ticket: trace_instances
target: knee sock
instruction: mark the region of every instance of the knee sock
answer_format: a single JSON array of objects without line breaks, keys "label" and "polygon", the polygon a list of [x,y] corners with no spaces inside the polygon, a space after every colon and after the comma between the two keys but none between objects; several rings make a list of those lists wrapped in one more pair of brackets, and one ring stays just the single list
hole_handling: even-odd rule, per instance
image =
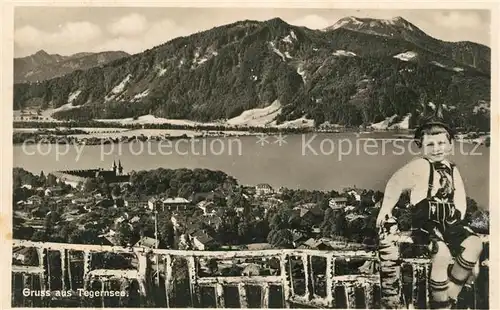
[{"label": "knee sock", "polygon": [[429,281],[430,288],[432,296],[432,300],[436,302],[447,302],[448,300],[448,290],[449,280],[439,281],[433,280],[432,277]]},{"label": "knee sock", "polygon": [[465,251],[456,257],[455,262],[449,273],[449,282],[448,294],[450,298],[456,300],[463,286],[466,282],[472,271],[476,263],[477,258],[469,257]]}]

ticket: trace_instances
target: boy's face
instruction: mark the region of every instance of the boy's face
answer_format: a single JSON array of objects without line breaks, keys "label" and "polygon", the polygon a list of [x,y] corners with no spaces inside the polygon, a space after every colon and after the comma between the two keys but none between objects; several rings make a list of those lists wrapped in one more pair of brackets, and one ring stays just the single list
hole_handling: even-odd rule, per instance
[{"label": "boy's face", "polygon": [[446,133],[439,133],[441,134],[429,135],[424,135],[422,139],[422,144],[423,152],[424,156],[431,160],[431,161],[438,162],[443,160],[450,154],[452,145],[450,142]]}]

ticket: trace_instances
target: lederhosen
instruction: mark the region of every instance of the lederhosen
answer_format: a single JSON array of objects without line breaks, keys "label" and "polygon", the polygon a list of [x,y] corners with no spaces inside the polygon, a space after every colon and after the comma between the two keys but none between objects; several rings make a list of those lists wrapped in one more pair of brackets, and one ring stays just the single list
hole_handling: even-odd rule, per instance
[{"label": "lederhosen", "polygon": [[[462,252],[461,243],[468,237],[475,234],[461,219],[461,211],[456,209],[453,199],[454,194],[453,177],[454,165],[447,167],[443,164],[429,162],[430,170],[428,185],[427,197],[416,204],[412,209],[412,233],[414,241],[418,244],[428,245],[432,245],[431,253],[437,252],[437,242],[442,241],[447,244],[451,253],[454,257]],[[438,171],[442,179],[444,174],[451,176],[448,188],[440,187],[434,196],[431,195],[433,187],[434,175],[434,170]]]}]

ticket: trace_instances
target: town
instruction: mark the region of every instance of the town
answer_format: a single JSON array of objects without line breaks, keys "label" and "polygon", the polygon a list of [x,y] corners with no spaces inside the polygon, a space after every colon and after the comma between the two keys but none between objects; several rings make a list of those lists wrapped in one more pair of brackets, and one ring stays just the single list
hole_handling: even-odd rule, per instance
[{"label": "town", "polygon": [[[203,250],[207,249],[290,248],[331,249],[348,244],[360,247],[375,244],[373,227],[367,222],[373,222],[382,193],[356,189],[346,189],[343,193],[283,189],[274,189],[268,184],[259,184],[255,186],[241,186],[232,178],[222,173],[196,169],[192,171],[185,169],[173,170],[161,169],[147,172],[143,171],[130,175],[115,176],[102,169],[91,169],[87,175],[96,177],[71,177],[70,173],[56,172],[46,175],[37,176],[17,167],[14,173],[14,238],[38,241],[131,246],[137,245],[154,248]],[[174,178],[159,183],[152,180],[169,174]],[[113,169],[123,169],[120,162],[118,167],[114,162]],[[209,174],[216,174],[219,179],[209,178]],[[85,175],[84,171],[74,171],[75,174]],[[194,176],[194,180],[185,177]]]},{"label": "town", "polygon": [[[336,276],[356,276],[357,282],[375,275],[379,267],[371,257],[379,243],[375,223],[383,193],[371,190],[352,188],[330,192],[279,188],[264,183],[251,186],[238,184],[237,180],[221,171],[202,169],[158,169],[147,171],[135,171],[125,174],[120,160],[112,162],[111,169],[66,170],[36,175],[21,168],[13,168],[13,237],[20,242],[33,242],[50,247],[67,244],[77,249],[79,244],[124,249],[142,249],[146,251],[179,250],[187,255],[193,251],[206,252],[209,256],[198,259],[197,276],[232,279],[239,277],[276,277],[284,271],[281,259],[263,256],[234,259],[230,253],[270,253],[274,251],[316,251],[320,253],[361,253],[361,256],[351,259],[338,257],[330,268],[324,258],[312,256],[305,261],[299,256],[290,260],[290,275],[295,279],[292,285],[297,291],[308,290],[306,269],[309,263],[314,273],[315,290],[328,297],[326,278],[329,267]],[[48,286],[56,289],[86,287],[90,269],[119,277],[143,268],[145,262],[156,265],[155,277],[190,283],[189,267],[183,259],[174,261],[169,274],[166,262],[155,261],[154,255],[142,262],[139,257],[114,250],[106,253],[92,253],[92,265],[87,265],[84,252],[70,251],[66,254],[50,251],[45,261],[36,246],[13,246],[13,264],[20,266],[34,266],[41,264],[43,270],[48,272]],[[489,214],[479,209],[474,200],[468,199],[467,218],[478,233],[488,234]],[[409,198],[402,196],[394,212],[404,236],[411,226],[408,206]],[[401,257],[413,258],[428,258],[428,250],[412,245],[410,241],[401,251]],[[22,300],[20,278],[14,277],[13,300]],[[180,290],[176,296],[183,301],[189,289],[177,283]],[[489,251],[485,250],[481,266],[487,266]],[[230,303],[233,295],[229,293],[226,302]]]}]

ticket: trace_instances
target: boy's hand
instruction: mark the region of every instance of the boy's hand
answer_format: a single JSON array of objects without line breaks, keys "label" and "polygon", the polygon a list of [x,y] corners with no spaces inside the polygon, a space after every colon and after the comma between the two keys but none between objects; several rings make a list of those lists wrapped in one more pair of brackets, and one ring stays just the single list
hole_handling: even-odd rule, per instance
[{"label": "boy's hand", "polygon": [[383,226],[386,221],[391,217],[393,216],[389,214],[381,214],[380,212],[376,220],[376,227],[380,230]]}]

